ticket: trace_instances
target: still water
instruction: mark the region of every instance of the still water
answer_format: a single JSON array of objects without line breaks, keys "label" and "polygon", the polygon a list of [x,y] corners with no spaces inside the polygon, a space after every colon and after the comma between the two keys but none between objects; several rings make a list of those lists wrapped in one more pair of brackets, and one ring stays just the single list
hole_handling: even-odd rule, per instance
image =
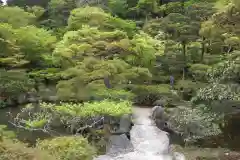
[{"label": "still water", "polygon": [[13,107],[1,108],[0,111],[0,125],[6,125],[8,130],[15,132],[16,135],[19,140],[29,144],[29,145],[33,145],[35,144],[37,139],[44,139],[49,137],[51,136],[43,132],[39,131],[30,131],[23,129],[16,128],[15,126],[8,122],[11,121],[11,117],[9,113],[11,113],[13,116],[20,112],[20,111],[22,107],[20,106],[17,107]]}]

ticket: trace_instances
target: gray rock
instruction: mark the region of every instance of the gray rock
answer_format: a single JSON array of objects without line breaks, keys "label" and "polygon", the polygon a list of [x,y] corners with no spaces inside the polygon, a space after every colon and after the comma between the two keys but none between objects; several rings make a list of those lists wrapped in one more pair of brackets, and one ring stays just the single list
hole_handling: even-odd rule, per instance
[{"label": "gray rock", "polygon": [[152,119],[155,120],[157,119],[162,120],[164,119],[164,108],[161,106],[154,106],[152,109]]},{"label": "gray rock", "polygon": [[22,94],[18,96],[17,101],[18,104],[23,104],[28,102],[26,94]]},{"label": "gray rock", "polygon": [[109,141],[106,147],[107,155],[115,156],[121,154],[126,153],[132,151],[133,151],[133,146],[131,142],[129,140],[125,134],[121,134],[123,135],[112,135],[109,139]]},{"label": "gray rock", "polygon": [[118,131],[116,132],[121,132],[125,133],[130,132],[132,124],[132,118],[131,120],[132,116],[130,114],[126,114],[122,116],[120,120],[120,126]]},{"label": "gray rock", "polygon": [[112,157],[107,155],[101,155],[95,158],[93,159],[96,160],[112,160]]},{"label": "gray rock", "polygon": [[181,153],[177,152],[174,152],[173,154],[174,160],[186,160],[185,156]]}]

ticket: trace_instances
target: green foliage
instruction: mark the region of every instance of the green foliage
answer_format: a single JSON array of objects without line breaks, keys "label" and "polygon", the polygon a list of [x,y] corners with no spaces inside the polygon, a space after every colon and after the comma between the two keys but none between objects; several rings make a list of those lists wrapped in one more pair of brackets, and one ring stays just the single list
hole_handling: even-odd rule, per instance
[{"label": "green foliage", "polygon": [[167,14],[174,13],[180,13],[180,14],[184,12],[184,8],[183,7],[182,2],[170,2],[166,4],[165,4],[161,6],[160,5],[160,10],[166,14],[169,15]]},{"label": "green foliage", "polygon": [[[54,0],[37,2],[33,1],[19,0],[16,4],[23,8],[10,6],[14,3],[9,2],[9,6],[0,6],[0,91],[1,95],[0,106],[14,104],[19,101],[19,97],[36,96],[28,92],[34,88],[39,92],[35,95],[40,95],[41,100],[49,100],[51,96],[56,100],[69,103],[53,104],[41,103],[39,107],[29,106],[20,112],[21,116],[14,119],[16,124],[30,130],[42,130],[50,133],[52,129],[64,127],[71,133],[80,133],[79,128],[91,125],[94,118],[102,117],[106,114],[116,116],[130,112],[130,103],[121,100],[133,101],[143,105],[152,105],[157,100],[169,107],[181,103],[180,99],[189,100],[193,97],[192,101],[208,102],[209,106],[207,108],[209,113],[213,103],[228,106],[226,101],[234,101],[239,102],[239,63],[240,35],[239,2],[235,0],[209,0],[192,0],[166,3],[162,1],[150,0],[114,0],[89,2],[90,7],[74,0]],[[192,110],[185,109],[183,115],[198,115],[202,118],[196,117],[197,121],[204,121],[204,117],[208,118],[199,107]],[[172,89],[168,84],[170,75],[174,76],[175,84]],[[212,133],[207,119],[206,133]],[[108,78],[110,85],[108,89],[104,84]],[[186,123],[195,118],[190,116],[188,120],[182,118]],[[46,86],[45,90],[38,84],[42,83]],[[20,67],[24,72],[17,71]],[[83,104],[72,104],[72,102],[79,103]],[[208,136],[201,133],[200,136]]]},{"label": "green foliage", "polygon": [[205,56],[203,57],[205,57],[203,61],[204,64],[210,65],[214,65],[221,62],[222,61],[224,56],[223,55],[219,55],[215,54],[217,55],[205,54]]},{"label": "green foliage", "polygon": [[117,15],[121,17],[125,17],[128,11],[128,7],[127,0],[109,0],[108,5],[110,9],[112,14],[115,15]]},{"label": "green foliage", "polygon": [[176,89],[177,89],[179,93],[185,101],[186,100],[190,100],[192,97],[193,96],[195,95],[197,90],[204,86],[204,83],[198,82],[194,82],[190,80],[182,80],[178,81],[176,85]]},{"label": "green foliage", "polygon": [[163,70],[168,76],[168,83],[169,81],[169,74],[174,74],[175,76],[175,78],[179,78],[183,68],[186,62],[184,61],[184,57],[180,50],[179,45],[180,44],[175,45],[174,43],[174,46],[167,45],[169,46],[166,47],[165,54],[162,56],[158,57],[158,64],[161,64],[161,66],[157,68],[155,68],[159,70],[159,68],[163,69]]},{"label": "green foliage", "polygon": [[138,56],[134,58],[133,63],[135,65],[141,66],[148,67],[152,66],[155,61],[156,57],[156,55],[160,55],[163,54],[163,44],[162,46],[161,41],[159,41],[150,37],[150,36],[143,32],[139,33],[141,34],[136,34],[133,38],[132,43],[134,44],[133,49],[133,50]]},{"label": "green foliage", "polygon": [[94,148],[88,144],[88,141],[82,137],[74,136],[68,137],[59,137],[48,140],[40,141],[37,144],[37,148],[44,150],[48,152],[56,157],[60,160],[92,160],[94,157],[96,153]]},{"label": "green foliage", "polygon": [[213,4],[209,2],[205,3],[207,2],[197,2],[199,3],[194,3],[190,5],[188,5],[186,9],[186,13],[191,19],[196,21],[200,21],[200,22],[208,20],[211,15],[213,15],[216,11]]},{"label": "green foliage", "polygon": [[158,40],[152,38],[144,33],[137,34],[131,41],[124,32],[119,30],[111,31],[102,31],[97,28],[86,26],[77,31],[71,31],[66,33],[63,39],[56,47],[54,53],[55,59],[59,60],[63,67],[67,68],[67,70],[63,71],[62,76],[64,80],[59,82],[57,86],[58,90],[58,95],[61,99],[66,100],[70,99],[73,100],[87,100],[95,92],[101,90],[105,90],[105,86],[103,84],[104,77],[108,77],[113,88],[121,84],[125,84],[129,81],[138,82],[151,79],[151,74],[148,69],[154,63],[156,54],[161,54],[162,50],[162,47]]},{"label": "green foliage", "polygon": [[71,14],[68,20],[68,26],[69,30],[76,30],[81,29],[83,25],[88,25],[94,27],[99,27],[100,30],[111,30],[120,29],[127,32],[129,35],[133,35],[134,30],[135,32],[136,27],[135,23],[131,21],[123,20],[119,18],[111,16],[111,15],[105,12],[101,9],[96,7],[90,7],[89,6],[82,8],[78,8],[71,11]]},{"label": "green foliage", "polygon": [[108,89],[104,87],[104,88],[100,89],[102,90],[97,89],[97,90],[92,93],[94,94],[90,97],[91,101],[92,99],[94,100],[98,100],[109,99],[114,101],[129,100],[129,101],[133,100],[134,96],[134,94],[128,91],[121,89],[122,88],[116,89]]},{"label": "green foliage", "polygon": [[23,27],[27,25],[29,25],[34,24],[35,20],[35,15],[24,11],[24,10],[18,7],[9,7],[1,6],[0,9],[0,23],[7,23],[13,26],[14,28]]},{"label": "green foliage", "polygon": [[26,145],[19,142],[15,142],[11,140],[7,139],[3,139],[0,144],[0,159],[5,160],[42,160],[47,160],[45,159],[51,160],[55,160],[57,159],[53,157],[47,154],[47,153],[40,150],[35,149],[31,148],[28,148]]},{"label": "green foliage", "polygon": [[182,75],[183,79],[185,78],[187,62],[186,55],[186,45],[190,42],[196,40],[198,37],[199,36],[195,34],[198,32],[199,28],[199,24],[194,22],[195,21],[191,21],[190,17],[177,13],[172,13],[162,19],[161,27],[163,32],[167,33],[167,37],[172,40],[181,44],[182,49],[181,52],[182,54],[180,58],[180,63],[183,65],[180,67],[182,70]]},{"label": "green foliage", "polygon": [[171,115],[169,118],[169,125],[176,131],[182,134],[185,141],[190,144],[197,141],[199,139],[201,139],[205,137],[218,135],[221,134],[221,131],[216,121],[215,121],[219,115],[211,113],[204,111],[206,110],[206,106],[197,106],[193,108],[191,108],[179,106],[180,107],[169,110],[169,114]]},{"label": "green foliage", "polygon": [[27,74],[31,77],[37,81],[42,81],[46,79],[48,80],[55,81],[60,79],[60,75],[61,76],[59,72],[61,71],[60,69],[56,68],[47,68],[47,69],[32,71],[29,73]]},{"label": "green foliage", "polygon": [[163,30],[164,31],[168,33],[172,39],[182,43],[187,43],[190,41],[195,39],[197,35],[193,34],[197,32],[198,32],[198,28],[197,24],[191,21],[189,17],[183,15],[178,13],[172,13],[170,14],[164,18],[161,25]]},{"label": "green foliage", "polygon": [[118,117],[124,114],[132,113],[132,104],[128,101],[120,101],[116,102],[116,101],[103,100],[98,102],[87,102],[82,104],[64,103],[57,104],[45,103],[41,103],[38,113],[33,105],[28,105],[19,113],[21,118],[15,119],[15,123],[23,126],[30,130],[35,129],[39,129],[43,128],[43,131],[50,132],[58,127],[64,126],[69,129],[70,129],[71,133],[75,133],[73,131],[91,124],[88,123],[95,119],[93,118],[104,116],[106,115],[111,116]]},{"label": "green foliage", "polygon": [[229,85],[216,83],[214,83],[207,86],[208,87],[203,88],[198,91],[197,98],[208,102],[210,101],[219,100],[228,100],[239,101],[240,99],[239,90],[239,86],[236,84]]},{"label": "green foliage", "polygon": [[215,7],[216,8],[219,10],[221,10],[225,8],[231,1],[232,0],[218,0],[217,2],[216,0]]},{"label": "green foliage", "polygon": [[0,23],[0,46],[1,44],[0,53],[0,65],[4,66],[13,67],[20,67],[30,62],[25,59],[24,58],[24,54],[20,52],[20,50],[19,46],[16,45],[14,34],[15,36],[15,31],[12,27],[12,26],[6,23]]},{"label": "green foliage", "polygon": [[152,36],[155,36],[159,34],[159,30],[161,30],[161,26],[159,24],[161,23],[161,19],[152,19],[148,21],[144,24],[143,29],[144,32],[147,33]]},{"label": "green foliage", "polygon": [[147,15],[153,13],[157,11],[157,1],[155,0],[139,0],[137,6],[138,9],[140,13],[141,13],[146,16],[149,16]]},{"label": "green foliage", "polygon": [[33,7],[29,7],[28,6],[27,11],[35,15],[36,18],[39,18],[44,14],[45,10],[45,9],[39,6],[31,6]]},{"label": "green foliage", "polygon": [[12,131],[7,130],[7,126],[3,125],[0,125],[0,137],[1,141],[4,137],[4,139],[8,138],[6,139],[12,139],[16,138],[16,136],[14,132]]},{"label": "green foliage", "polygon": [[190,71],[194,79],[200,81],[206,81],[207,79],[207,72],[210,68],[210,66],[202,64],[193,64],[192,66],[191,64]]},{"label": "green foliage", "polygon": [[6,65],[13,67],[18,67],[29,63],[37,65],[48,65],[49,61],[52,57],[51,53],[54,47],[56,40],[55,36],[51,35],[51,32],[48,31],[44,29],[35,27],[36,26],[26,26],[15,29],[13,29],[9,24],[5,24],[4,23],[0,24],[0,43],[3,44],[3,48],[1,48],[2,54],[1,52],[0,62]]},{"label": "green foliage", "polygon": [[76,8],[76,1],[74,0],[50,0],[47,7],[48,11],[48,15],[47,19],[43,20],[41,23],[43,25],[48,28],[54,29],[54,31],[58,31],[61,27],[67,26],[67,24],[68,16],[69,16],[72,9]]},{"label": "green foliage", "polygon": [[83,116],[88,116],[103,115],[120,116],[124,114],[131,113],[131,103],[127,101],[123,101],[118,103],[113,101],[103,100],[105,101],[89,103],[84,103],[84,107],[82,111],[78,112]]},{"label": "green foliage", "polygon": [[105,25],[103,24],[107,22],[105,22],[108,17],[110,17],[110,15],[104,12],[101,8],[93,7],[87,7],[89,6],[82,8],[78,8],[71,11],[71,14],[68,20],[68,26],[70,30],[77,30],[82,28],[82,25],[87,24],[93,26],[100,26]]},{"label": "green foliage", "polygon": [[[54,53],[56,56],[60,56],[65,59],[64,61],[76,64],[77,61],[82,61],[84,57],[90,56],[99,57],[105,57],[109,56],[114,57],[114,54],[122,54],[126,51],[124,50],[128,50],[129,43],[130,43],[124,31],[116,30],[112,32],[103,32],[96,28],[92,28],[88,26],[84,26],[81,30],[75,31],[70,31],[65,34],[63,40],[59,42],[59,43],[56,47]],[[116,52],[115,50],[116,47]]]},{"label": "green foliage", "polygon": [[210,84],[204,88],[200,89],[197,95],[197,98],[205,101],[222,100],[230,100],[239,101],[240,97],[239,92],[239,83],[238,85],[239,79],[239,67],[240,69],[239,60],[239,54],[240,53],[236,52],[232,55],[228,57],[230,58],[226,60],[221,63],[220,63],[215,66],[210,70],[209,71],[209,78]]},{"label": "green foliage", "polygon": [[[103,81],[106,76],[110,79],[110,84],[113,89],[122,83],[126,83],[130,80],[141,81],[148,79],[151,75],[147,69],[135,67],[131,67],[130,65],[123,61],[119,59],[110,60],[106,61],[99,60],[95,58],[89,58],[84,60],[81,64],[73,68],[70,68],[63,72],[63,76],[65,80],[59,82],[57,86],[58,92],[58,96],[63,100],[73,100],[77,101],[82,100],[87,100],[92,94],[93,96],[95,91],[106,90]],[[106,96],[108,95],[108,92],[105,92]]]},{"label": "green foliage", "polygon": [[51,53],[52,49],[53,50],[55,42],[56,42],[56,37],[51,35],[51,32],[48,31],[44,29],[35,27],[36,26],[25,26],[27,27],[22,27],[16,30],[15,35],[17,40],[17,45],[19,45],[20,49],[20,51],[24,53],[26,60],[30,61],[31,63],[35,63],[35,65],[43,63],[45,59],[47,59],[52,56]]},{"label": "green foliage", "polygon": [[163,48],[160,42],[152,38],[145,33],[141,33],[134,36],[132,40],[128,38],[125,32],[119,30],[111,31],[102,31],[96,28],[85,26],[81,30],[75,31],[71,31],[66,33],[62,41],[56,46],[55,51],[55,55],[64,58],[64,63],[68,61],[72,63],[76,64],[76,61],[82,61],[85,57],[89,56],[100,57],[104,57],[107,59],[117,57],[124,59],[132,58],[136,59],[135,62],[139,62],[141,66],[148,66],[153,62],[155,58],[155,54],[160,54],[163,52]]},{"label": "green foliage", "polygon": [[0,82],[0,87],[1,99],[5,101],[10,100],[16,100],[19,95],[24,94],[27,92],[32,88],[33,88],[34,82],[27,76],[25,72],[21,71],[13,70],[8,71],[4,70],[0,70],[0,77],[1,75]]},{"label": "green foliage", "polygon": [[233,4],[235,5],[237,9],[240,9],[240,5],[239,1],[235,0],[232,0]]},{"label": "green foliage", "polygon": [[130,86],[130,90],[131,89],[134,94],[135,92],[136,98],[135,96],[134,102],[139,105],[143,105],[148,106],[148,105],[152,106],[155,101],[161,99],[163,97],[171,96],[170,85],[166,85],[164,84],[162,85],[136,85]]}]

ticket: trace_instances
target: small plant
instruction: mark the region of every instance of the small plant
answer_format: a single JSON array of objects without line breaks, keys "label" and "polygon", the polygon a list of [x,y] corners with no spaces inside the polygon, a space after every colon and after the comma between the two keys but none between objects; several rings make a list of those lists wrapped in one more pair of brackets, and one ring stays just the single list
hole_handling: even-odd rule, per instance
[{"label": "small plant", "polygon": [[87,139],[84,138],[79,136],[71,136],[67,137],[59,137],[49,140],[38,141],[37,146],[38,149],[43,150],[48,152],[52,155],[56,157],[57,157],[58,160],[92,160],[96,153],[94,148],[90,145],[88,143]]},{"label": "small plant", "polygon": [[5,138],[12,139],[16,138],[16,136],[14,132],[12,131],[5,130],[7,129],[7,126],[3,125],[0,125],[0,137],[1,139]]},{"label": "small plant", "polygon": [[25,144],[15,141],[9,140],[11,139],[5,139],[5,138],[1,140],[0,145],[0,159],[3,160],[58,160],[44,151],[27,147]]}]

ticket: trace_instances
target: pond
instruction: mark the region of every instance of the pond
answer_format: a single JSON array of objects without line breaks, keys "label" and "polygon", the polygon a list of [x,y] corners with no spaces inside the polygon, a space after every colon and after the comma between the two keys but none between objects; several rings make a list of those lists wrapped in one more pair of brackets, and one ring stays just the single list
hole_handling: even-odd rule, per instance
[{"label": "pond", "polygon": [[0,111],[0,125],[6,125],[8,130],[13,131],[16,135],[19,140],[26,143],[30,145],[34,145],[35,144],[37,139],[42,139],[49,138],[50,136],[50,135],[45,133],[41,131],[30,131],[23,129],[17,128],[13,125],[10,123],[11,119],[10,112],[13,116],[16,115],[21,111],[22,106],[17,106],[15,107],[11,107],[1,108]]}]

